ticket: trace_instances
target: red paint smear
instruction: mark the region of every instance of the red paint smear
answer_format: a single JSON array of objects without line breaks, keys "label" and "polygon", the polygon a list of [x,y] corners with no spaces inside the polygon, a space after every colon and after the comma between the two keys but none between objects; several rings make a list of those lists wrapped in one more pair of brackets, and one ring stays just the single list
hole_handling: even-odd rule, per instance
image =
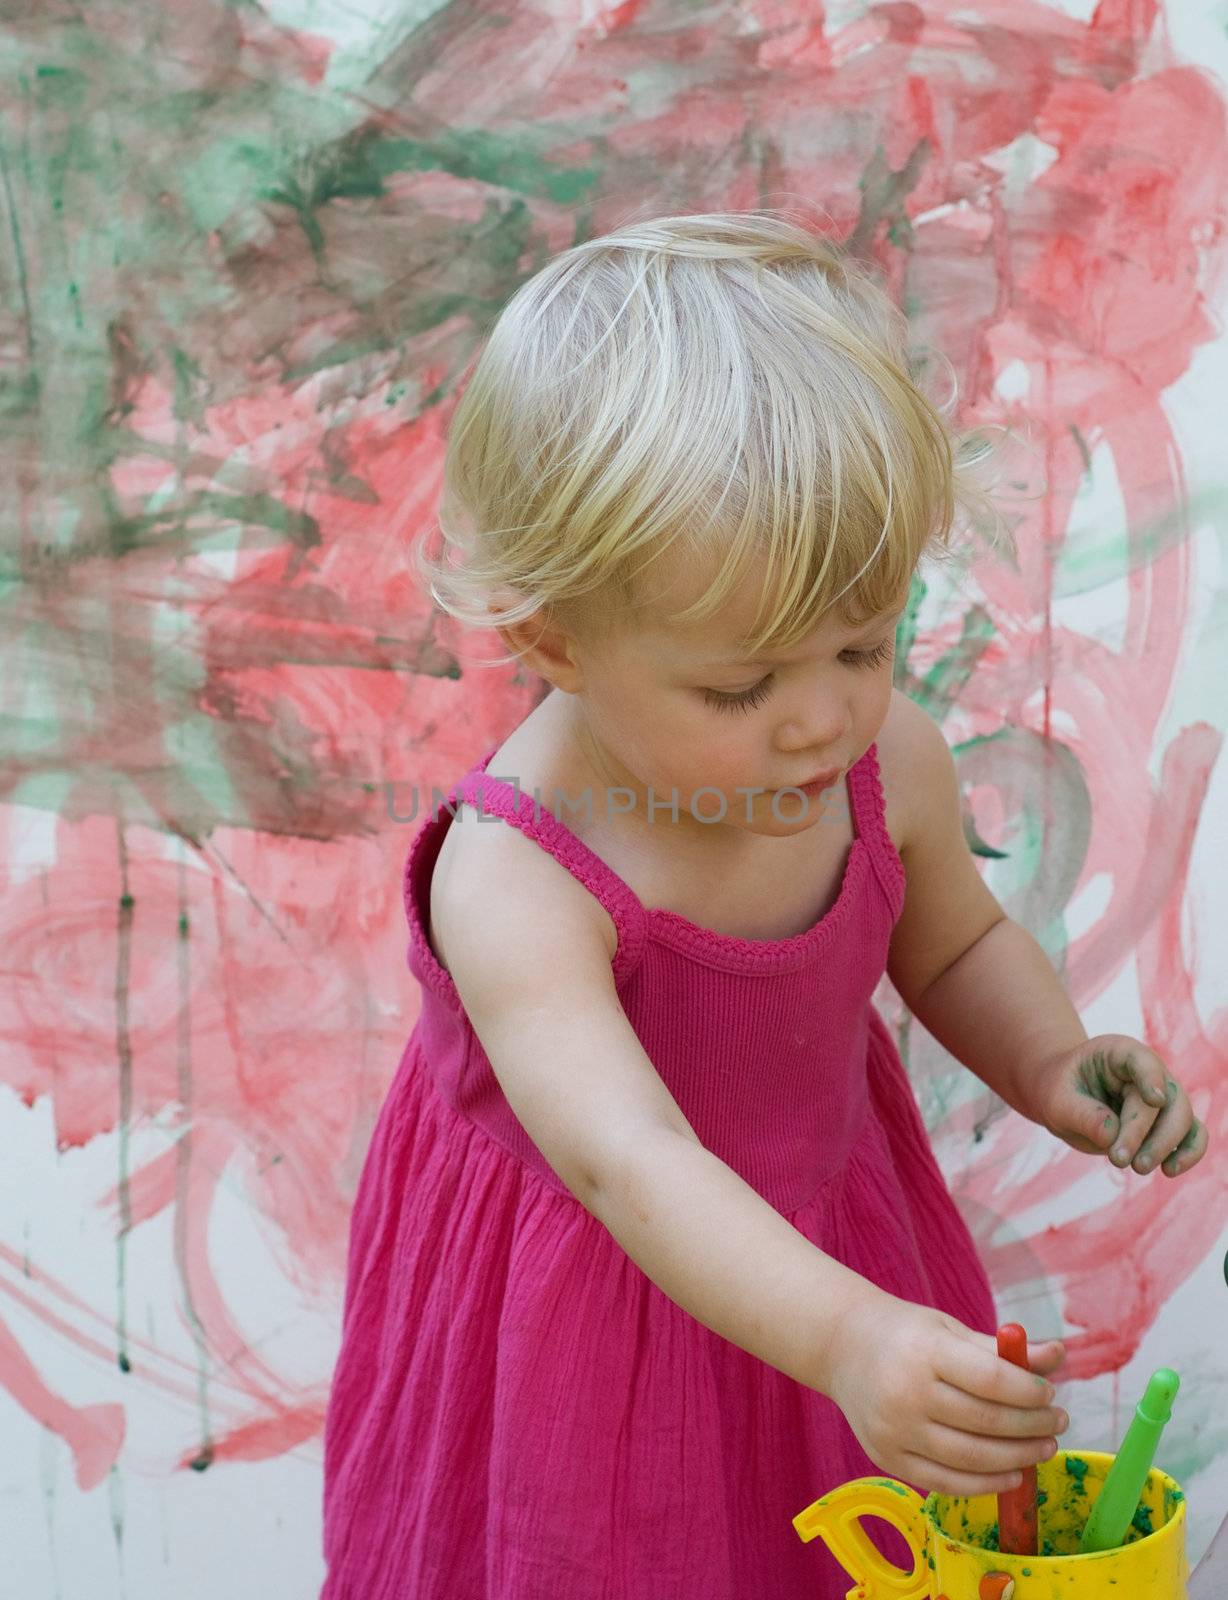
[{"label": "red paint smear", "polygon": [[322,82],[334,49],[333,41],[323,36],[274,24],[262,10],[251,8],[237,12],[237,23],[242,42],[245,70],[254,79],[276,79],[293,75],[311,86]]},{"label": "red paint smear", "polygon": [[[45,1330],[75,1345],[101,1367],[115,1368],[114,1341],[93,1336],[52,1309],[51,1302],[58,1302],[76,1314],[81,1324],[110,1332],[111,1320],[31,1262],[19,1261],[11,1250],[0,1245],[0,1260],[21,1274],[17,1285],[0,1277],[0,1293],[38,1320]],[[130,1348],[137,1352],[125,1381],[155,1390],[178,1401],[182,1410],[195,1413],[199,1404],[198,1375],[195,1365],[172,1353],[160,1349],[136,1332],[129,1339]],[[229,1420],[250,1398],[245,1387],[235,1382],[224,1369],[210,1374],[210,1408],[213,1419]],[[28,1408],[36,1419],[48,1427],[63,1410],[56,1398],[31,1390],[35,1402]],[[130,1464],[147,1473],[164,1470],[166,1464],[159,1458]],[[97,1431],[91,1423],[82,1435],[84,1452],[88,1457]],[[108,1423],[107,1437],[114,1433],[117,1451],[123,1435],[122,1422],[117,1431]],[[325,1403],[324,1396],[302,1406],[303,1411]],[[229,1423],[222,1437],[226,1437],[237,1422]]]},{"label": "red paint smear", "polygon": [[[281,1455],[321,1432],[325,1413],[325,1402],[321,1401],[313,1405],[304,1405],[261,1417],[236,1427],[211,1443],[210,1460],[215,1463],[222,1460],[257,1461]],[[177,1464],[180,1469],[192,1468],[199,1452],[184,1452]]]},{"label": "red paint smear", "polygon": [[76,1482],[82,1490],[90,1489],[103,1479],[118,1456],[125,1432],[124,1410],[120,1405],[108,1403],[73,1406],[49,1389],[33,1364],[4,1322],[0,1320],[0,1365],[6,1389],[31,1417],[60,1436],[72,1450]]}]

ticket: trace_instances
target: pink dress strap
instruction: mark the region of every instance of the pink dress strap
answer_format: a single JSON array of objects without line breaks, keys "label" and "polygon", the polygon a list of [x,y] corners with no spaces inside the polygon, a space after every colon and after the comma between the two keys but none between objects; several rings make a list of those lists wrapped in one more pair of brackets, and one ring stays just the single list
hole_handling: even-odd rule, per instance
[{"label": "pink dress strap", "polygon": [[611,917],[617,932],[617,946],[611,967],[616,983],[635,968],[641,955],[645,930],[645,909],[634,891],[592,850],[551,812],[544,797],[521,790],[518,782],[508,781],[486,772],[495,753],[496,745],[457,784],[458,797],[481,814],[475,825],[483,825],[480,816],[504,818],[553,856],[594,895]]},{"label": "pink dress strap", "polygon": [[895,844],[886,826],[886,809],[876,742],[872,742],[863,755],[849,770],[847,777],[856,835],[864,841],[883,889],[892,908],[893,918],[898,916],[902,908],[906,885],[905,870]]}]

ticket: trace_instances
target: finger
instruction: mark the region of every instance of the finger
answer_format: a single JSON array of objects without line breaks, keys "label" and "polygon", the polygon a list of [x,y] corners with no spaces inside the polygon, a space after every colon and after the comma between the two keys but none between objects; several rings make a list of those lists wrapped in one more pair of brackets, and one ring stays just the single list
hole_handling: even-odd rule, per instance
[{"label": "finger", "polygon": [[1110,1153],[1110,1160],[1121,1169],[1129,1166],[1158,1115],[1158,1107],[1146,1105],[1136,1087],[1127,1089],[1123,1100],[1119,1133]]},{"label": "finger", "polygon": [[1105,1153],[1111,1145],[1119,1132],[1119,1119],[1103,1100],[1072,1084],[1060,1085],[1046,1110],[1045,1121],[1052,1131],[1059,1131],[1063,1138],[1077,1138],[1087,1153]]},{"label": "finger", "polygon": [[1159,1109],[1165,1107],[1167,1096],[1167,1085],[1171,1081],[1165,1065],[1158,1055],[1145,1046],[1133,1041],[1124,1054],[1119,1069],[1123,1089],[1129,1082],[1135,1086],[1146,1103]]},{"label": "finger", "polygon": [[1116,1114],[1110,1110],[1104,1113],[1102,1125],[1099,1131],[1089,1139],[1089,1143],[1093,1145],[1094,1149],[1087,1152],[1105,1151],[1116,1139],[1121,1127],[1120,1120]]},{"label": "finger", "polygon": [[[1056,1340],[1028,1341],[1028,1356],[1029,1370],[1034,1374],[1048,1375],[1061,1367],[1065,1363],[1066,1349],[1063,1341]],[[996,1338],[966,1328],[962,1330],[971,1342],[995,1355],[997,1351]]]},{"label": "finger", "polygon": [[986,1474],[1002,1474],[1037,1465],[1052,1458],[1058,1449],[1056,1438],[1050,1435],[1042,1438],[994,1438],[954,1429],[939,1423],[932,1423],[922,1431],[918,1442],[929,1458],[944,1463],[958,1470]]},{"label": "finger", "polygon": [[1118,1099],[1133,1088],[1143,1101],[1159,1109],[1163,1107],[1168,1072],[1161,1058],[1147,1046],[1127,1035],[1100,1035],[1081,1052],[1079,1066],[1080,1076],[1089,1092],[1099,1098]]},{"label": "finger", "polygon": [[1034,1343],[1029,1341],[1028,1350],[1029,1366],[1032,1372],[1048,1376],[1063,1366],[1066,1356],[1066,1347],[1061,1340],[1049,1340]]},{"label": "finger", "polygon": [[1013,1365],[979,1343],[944,1344],[937,1354],[934,1370],[944,1381],[976,1398],[994,1401],[1004,1405],[1030,1410],[1051,1405],[1056,1392],[1053,1385],[1044,1377]]},{"label": "finger", "polygon": [[1133,1163],[1135,1170],[1143,1175],[1161,1162],[1184,1141],[1194,1121],[1193,1109],[1184,1090],[1170,1078],[1167,1105],[1159,1114],[1139,1148]]},{"label": "finger", "polygon": [[1019,1487],[1023,1476],[1019,1471],[1002,1474],[976,1474],[951,1468],[942,1463],[911,1453],[901,1459],[898,1475],[929,1492],[951,1496],[970,1497],[1002,1493]]},{"label": "finger", "polygon": [[1209,1142],[1209,1133],[1205,1124],[1195,1119],[1185,1139],[1163,1162],[1162,1169],[1166,1176],[1173,1178],[1178,1177],[1195,1165],[1205,1153]]},{"label": "finger", "polygon": [[1069,1428],[1069,1416],[1061,1407],[1053,1406],[1024,1410],[976,1398],[945,1383],[939,1383],[935,1392],[931,1415],[932,1420],[963,1432],[989,1437],[1015,1439],[1056,1437]]}]

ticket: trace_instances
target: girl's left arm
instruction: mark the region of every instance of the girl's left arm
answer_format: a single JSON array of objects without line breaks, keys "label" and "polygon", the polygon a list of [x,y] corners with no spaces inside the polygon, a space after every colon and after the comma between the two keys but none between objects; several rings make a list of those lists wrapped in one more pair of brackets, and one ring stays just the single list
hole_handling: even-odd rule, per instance
[{"label": "girl's left arm", "polygon": [[964,836],[959,786],[953,758],[940,729],[922,708],[898,694],[893,697],[893,754],[909,777],[901,855],[908,879],[904,905],[892,937],[887,972],[904,1002],[938,1042],[1017,1110],[1077,1149],[1107,1156],[1116,1166],[1146,1173],[1159,1165],[1170,1178],[1186,1172],[1200,1160],[1207,1146],[1207,1127],[1195,1117],[1186,1092],[1147,1045],[1121,1033],[1089,1037],[1042,947],[1023,927],[1009,918],[984,882]]}]

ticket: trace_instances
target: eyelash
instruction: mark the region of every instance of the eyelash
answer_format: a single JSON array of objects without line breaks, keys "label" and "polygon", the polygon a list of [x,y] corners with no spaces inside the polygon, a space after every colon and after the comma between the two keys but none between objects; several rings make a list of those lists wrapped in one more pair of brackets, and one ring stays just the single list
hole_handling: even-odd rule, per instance
[{"label": "eyelash", "polygon": [[[726,710],[738,709],[749,711],[763,702],[769,694],[774,675],[769,673],[761,683],[740,694],[733,695],[719,691],[707,689],[703,691],[706,701],[715,707]],[[858,667],[871,667],[884,663],[893,654],[893,641],[886,641],[868,651],[852,651],[843,653],[852,658],[852,664]]]}]

